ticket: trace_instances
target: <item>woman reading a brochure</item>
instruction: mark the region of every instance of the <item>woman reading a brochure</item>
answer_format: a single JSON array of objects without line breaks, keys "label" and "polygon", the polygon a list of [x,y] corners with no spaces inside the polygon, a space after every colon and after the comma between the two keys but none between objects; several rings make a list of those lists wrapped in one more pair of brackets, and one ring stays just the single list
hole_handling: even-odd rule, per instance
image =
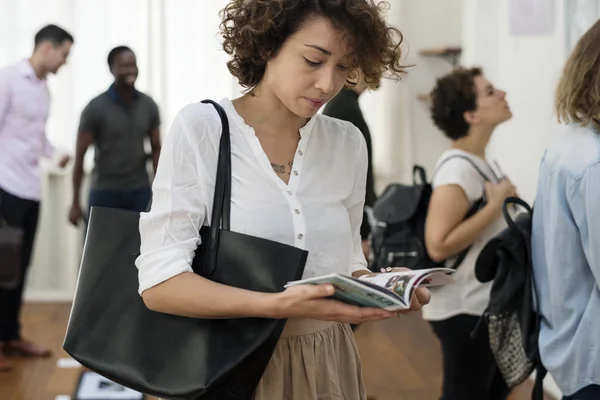
[{"label": "woman reading a brochure", "polygon": [[[346,85],[353,85],[360,70],[369,85],[375,85],[383,75],[398,77],[405,71],[401,61],[400,32],[387,24],[379,6],[368,0],[316,0],[298,1],[231,0],[222,14],[223,48],[232,57],[226,66],[248,91],[239,98],[220,100],[230,122],[232,171],[231,230],[296,246],[309,251],[304,278],[336,273],[357,276],[370,273],[361,247],[360,228],[362,220],[367,170],[367,149],[361,132],[350,123],[317,114],[318,110]],[[289,318],[287,325],[256,392],[255,400],[336,398],[351,400],[365,400],[366,395],[361,373],[361,362],[349,324],[397,317],[395,313],[383,309],[353,306],[328,298],[335,292],[331,285],[301,285],[288,288],[279,293],[258,293],[218,284],[193,273],[190,265],[192,256],[200,241],[199,230],[202,225],[209,225],[221,128],[219,120],[211,105],[196,103],[185,106],[176,116],[163,148],[153,188],[153,207],[140,218],[141,254],[137,260],[141,293],[147,306],[155,311],[197,318]],[[411,309],[417,310],[430,299],[428,289],[418,289]]]},{"label": "woman reading a brochure", "polygon": [[[464,260],[453,275],[457,283],[432,289],[433,296],[430,305],[423,309],[423,317],[428,320],[440,341],[443,355],[443,400],[485,400],[506,399],[509,390],[498,369],[489,345],[487,330],[472,339],[471,334],[488,304],[491,283],[483,284],[475,278],[474,267],[479,253],[488,240],[507,227],[500,213],[504,198],[515,195],[516,191],[510,180],[489,165],[485,158],[486,147],[496,127],[511,118],[512,114],[506,100],[506,93],[494,87],[484,76],[481,70],[476,68],[467,69],[461,68],[438,80],[432,92],[432,120],[452,142],[451,149],[444,152],[438,161],[432,180],[433,192],[429,207],[425,230],[425,240],[428,252],[434,261],[448,260],[448,265],[452,265],[452,257],[471,246]],[[474,203],[483,205],[471,218],[463,219]]]}]

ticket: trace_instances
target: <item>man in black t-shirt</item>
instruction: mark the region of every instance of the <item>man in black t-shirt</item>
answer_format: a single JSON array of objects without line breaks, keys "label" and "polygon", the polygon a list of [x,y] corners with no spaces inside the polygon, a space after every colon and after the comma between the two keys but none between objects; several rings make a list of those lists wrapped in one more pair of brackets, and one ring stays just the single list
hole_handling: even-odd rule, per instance
[{"label": "man in black t-shirt", "polygon": [[135,87],[138,71],[135,54],[128,47],[120,46],[109,52],[108,64],[115,80],[108,90],[90,101],[83,111],[81,116],[77,141],[73,181],[73,201],[69,217],[70,223],[77,225],[83,214],[80,204],[80,189],[83,176],[83,160],[88,147],[93,144],[95,148],[95,163],[91,176],[91,187],[88,207],[97,206],[125,209],[140,212],[145,210],[151,197],[151,187],[146,167],[148,158],[146,150],[146,142],[150,142],[152,161],[156,172],[161,145],[159,131],[160,119],[157,105],[149,96],[139,91]]}]

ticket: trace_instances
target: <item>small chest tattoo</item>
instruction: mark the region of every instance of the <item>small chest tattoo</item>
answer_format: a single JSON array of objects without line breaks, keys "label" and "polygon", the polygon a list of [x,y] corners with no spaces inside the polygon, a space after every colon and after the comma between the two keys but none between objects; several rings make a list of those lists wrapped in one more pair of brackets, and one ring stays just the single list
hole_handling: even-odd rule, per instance
[{"label": "small chest tattoo", "polygon": [[293,162],[290,162],[286,165],[274,163],[270,163],[273,169],[277,174],[282,175],[291,175],[292,165],[293,167]]}]

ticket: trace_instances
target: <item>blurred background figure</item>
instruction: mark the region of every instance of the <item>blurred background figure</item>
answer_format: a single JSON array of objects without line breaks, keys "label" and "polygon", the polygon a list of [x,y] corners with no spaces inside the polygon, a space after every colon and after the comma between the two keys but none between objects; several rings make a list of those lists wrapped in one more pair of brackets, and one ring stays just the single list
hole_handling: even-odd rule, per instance
[{"label": "blurred background figure", "polygon": [[368,155],[368,165],[366,189],[365,210],[360,232],[362,241],[362,248],[367,260],[369,260],[369,243],[368,239],[371,232],[367,210],[372,207],[376,199],[373,169],[373,156],[371,135],[359,104],[359,97],[368,89],[369,85],[359,76],[356,85],[351,87],[344,87],[339,94],[326,104],[322,114],[350,122],[356,126],[361,132],[366,142]]},{"label": "blurred background figure", "polygon": [[95,163],[91,178],[88,209],[94,206],[117,208],[141,212],[145,210],[151,197],[150,182],[147,169],[146,141],[150,141],[153,166],[156,172],[161,146],[159,128],[160,120],[158,107],[152,98],[136,89],[135,84],[139,72],[134,52],[126,46],[120,46],[111,50],[108,56],[108,65],[115,81],[106,91],[89,102],[82,113],[77,138],[73,177],[73,200],[68,220],[75,226],[83,216],[80,200],[81,185],[84,173],[83,164],[85,154],[90,145],[95,144]]},{"label": "blurred background figure", "polygon": [[0,289],[0,370],[10,369],[10,365],[5,357],[5,353],[14,352],[29,356],[49,356],[50,351],[22,338],[19,321],[24,287],[31,258],[37,228],[41,197],[41,191],[39,162],[41,158],[55,158],[61,167],[65,167],[70,158],[65,155],[58,160],[55,148],[46,137],[46,125],[50,108],[50,95],[46,79],[48,74],[55,74],[65,64],[74,40],[70,34],[56,25],[47,25],[37,32],[34,39],[34,51],[30,58],[19,61],[0,70],[0,215],[11,225],[24,229],[21,257],[21,276],[18,285],[11,289]]},{"label": "blurred background figure", "polygon": [[[441,155],[432,179],[433,191],[428,211],[425,229],[425,240],[428,252],[435,262],[449,260],[448,267],[453,265],[455,256],[466,248],[471,248],[453,275],[458,283],[433,291],[431,305],[423,310],[423,318],[429,321],[441,344],[443,368],[442,400],[502,400],[507,398],[509,390],[498,368],[491,349],[487,329],[472,335],[489,302],[491,283],[479,283],[474,273],[476,261],[484,245],[507,226],[502,214],[502,206],[505,198],[516,195],[515,188],[508,178],[497,175],[486,159],[486,148],[496,128],[511,118],[512,113],[506,100],[506,92],[495,87],[488,81],[480,68],[459,68],[438,80],[431,94],[431,115],[434,122],[451,141],[451,147]],[[486,202],[473,216],[465,219],[466,212],[485,195]]]},{"label": "blurred background figure", "polygon": [[556,114],[562,124],[556,128],[556,138],[544,154],[540,167],[532,230],[532,255],[535,285],[541,317],[539,348],[542,361],[564,395],[563,400],[594,400],[600,398],[600,285],[600,217],[598,205],[600,201],[600,125],[598,104],[600,104],[600,21],[597,21],[581,38],[566,63],[556,91]]}]

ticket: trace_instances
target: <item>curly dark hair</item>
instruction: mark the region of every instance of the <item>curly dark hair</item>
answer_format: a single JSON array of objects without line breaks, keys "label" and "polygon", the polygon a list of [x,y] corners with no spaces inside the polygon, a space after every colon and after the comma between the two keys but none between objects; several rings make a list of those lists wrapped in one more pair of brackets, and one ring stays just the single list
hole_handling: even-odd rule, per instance
[{"label": "curly dark hair", "polygon": [[472,111],[476,109],[476,92],[474,80],[475,77],[482,75],[482,68],[458,68],[449,74],[438,79],[435,86],[430,95],[431,99],[431,116],[436,126],[444,132],[444,134],[452,140],[456,140],[466,136],[470,125],[464,120],[464,113],[468,111]]},{"label": "curly dark hair", "polygon": [[401,64],[401,45],[403,37],[400,31],[386,23],[384,14],[388,4],[384,2],[376,3],[372,0],[233,0],[220,12],[222,22],[220,28],[223,39],[223,48],[232,58],[227,64],[229,70],[239,81],[240,85],[248,89],[254,88],[263,78],[267,61],[275,56],[287,38],[297,31],[310,17],[319,16],[327,17],[335,27],[349,33],[349,44],[354,51],[353,70],[349,75],[347,86],[356,84],[358,70],[362,71],[362,76],[369,87],[375,88],[382,77],[399,80],[407,67]]}]

